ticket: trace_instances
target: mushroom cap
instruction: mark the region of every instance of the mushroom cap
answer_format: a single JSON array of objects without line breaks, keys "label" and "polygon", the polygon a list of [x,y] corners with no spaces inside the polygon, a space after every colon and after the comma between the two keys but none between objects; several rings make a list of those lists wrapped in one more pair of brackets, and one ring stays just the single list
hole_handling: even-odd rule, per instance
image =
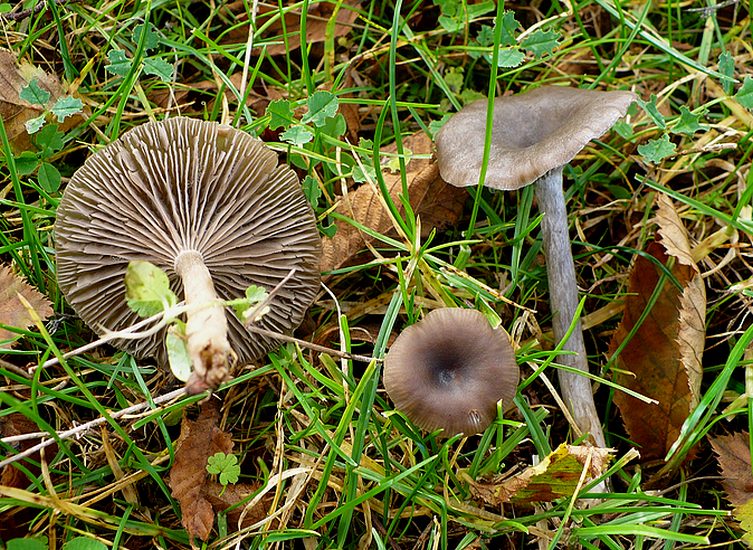
[{"label": "mushroom cap", "polygon": [[[55,229],[58,284],[75,312],[96,332],[125,329],[140,319],[126,304],[124,277],[130,260],[150,260],[168,274],[172,290],[179,296],[183,295],[182,283],[173,268],[180,251],[198,250],[211,275],[219,299],[243,298],[246,288],[253,284],[271,291],[294,267],[297,271],[269,302],[270,309],[257,326],[281,333],[290,333],[301,321],[319,288],[320,240],[313,212],[301,189],[297,175],[286,165],[278,165],[277,155],[260,140],[226,125],[180,117],[139,125],[93,155],[73,174],[58,208]],[[280,343],[247,331],[230,308],[226,308],[230,342],[242,364],[258,359]],[[140,357],[152,356],[165,365],[164,331],[144,339],[114,341],[115,345]]]},{"label": "mushroom cap", "polygon": [[[495,98],[491,149],[487,168],[485,186],[502,190],[515,190],[530,184],[547,172],[567,164],[590,141],[603,135],[627,110],[636,97],[634,93],[627,91],[595,91],[555,86],[544,86],[525,93]],[[483,158],[486,125],[487,99],[481,99],[467,105],[445,124],[436,137],[437,157],[441,176],[447,182],[459,187],[478,185]]]},{"label": "mushroom cap", "polygon": [[496,403],[501,400],[504,410],[512,406],[519,378],[519,370],[513,350],[504,331],[492,329],[484,315],[477,311],[459,308],[443,308],[432,311],[421,321],[405,329],[394,342],[385,358],[384,367],[384,385],[395,406],[421,428],[428,430],[443,428],[448,435],[458,433],[473,434],[483,431],[496,418]]}]

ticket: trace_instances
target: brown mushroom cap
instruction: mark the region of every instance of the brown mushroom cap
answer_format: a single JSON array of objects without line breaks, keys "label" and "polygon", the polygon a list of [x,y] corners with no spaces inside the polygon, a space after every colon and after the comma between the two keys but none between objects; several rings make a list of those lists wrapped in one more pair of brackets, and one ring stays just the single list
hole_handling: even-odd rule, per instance
[{"label": "brown mushroom cap", "polygon": [[[515,190],[530,184],[548,171],[565,165],[591,140],[601,136],[621,117],[625,115],[628,107],[635,99],[635,94],[628,91],[612,91],[606,92],[554,86],[544,86],[526,93],[496,98],[494,102],[492,141],[485,183],[487,187],[504,190]],[[478,184],[484,152],[487,100],[483,99],[467,105],[445,124],[436,137],[437,156],[441,177],[455,186],[470,186]]]},{"label": "brown mushroom cap", "polygon": [[459,308],[443,308],[431,312],[421,321],[405,329],[394,342],[385,358],[384,367],[384,385],[395,406],[420,427],[427,430],[443,428],[448,435],[459,433],[471,434],[483,431],[496,418],[496,403],[501,400],[504,410],[512,405],[519,378],[519,370],[513,350],[504,331],[492,329],[484,315],[477,311]]},{"label": "brown mushroom cap", "polygon": [[[182,283],[175,272],[175,260],[181,252],[198,251],[210,273],[219,299],[242,298],[248,285],[258,285],[270,291],[295,267],[295,274],[270,301],[270,310],[257,325],[279,333],[290,333],[301,321],[319,287],[320,240],[313,212],[303,194],[296,174],[287,165],[278,165],[277,155],[259,140],[230,126],[179,117],[136,127],[89,158],[73,175],[58,208],[55,229],[58,283],[65,297],[83,320],[96,331],[125,329],[140,319],[126,304],[124,276],[130,260],[148,260],[167,272],[176,295],[183,296]],[[241,362],[254,361],[278,344],[274,340],[248,332],[230,309],[226,309],[230,342]],[[114,342],[138,357],[155,356],[164,365],[164,331],[146,339]]]}]

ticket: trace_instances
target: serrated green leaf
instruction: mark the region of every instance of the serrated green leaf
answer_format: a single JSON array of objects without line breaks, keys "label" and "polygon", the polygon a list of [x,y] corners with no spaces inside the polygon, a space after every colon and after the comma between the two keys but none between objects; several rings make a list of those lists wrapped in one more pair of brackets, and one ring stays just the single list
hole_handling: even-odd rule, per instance
[{"label": "serrated green leaf", "polygon": [[[520,23],[516,20],[515,13],[512,11],[506,10],[503,14],[501,25],[501,29],[500,46],[512,46],[517,44],[517,40],[516,36],[517,32],[520,27]],[[492,34],[489,45],[493,45],[494,38]]]},{"label": "serrated green leaf", "polygon": [[165,346],[167,353],[169,366],[171,371],[176,378],[182,382],[187,382],[192,372],[192,361],[187,346],[185,337],[181,325],[175,324],[169,326],[165,340]]},{"label": "serrated green leaf", "polygon": [[302,182],[302,186],[304,193],[312,208],[316,209],[318,205],[322,192],[320,188],[317,180],[311,176],[307,175]]},{"label": "serrated green leaf", "polygon": [[[480,30],[477,35],[476,40],[479,45],[485,47],[493,46],[494,40],[494,33],[493,28],[489,25],[482,25]],[[505,12],[508,13],[513,13],[511,12]],[[513,18],[514,20],[514,13]]]},{"label": "serrated green leaf", "polygon": [[266,112],[270,117],[269,129],[274,130],[278,128],[287,128],[295,123],[294,111],[290,101],[283,99],[278,99],[269,103]]},{"label": "serrated green leaf", "polygon": [[156,48],[159,43],[160,38],[154,26],[150,23],[141,23],[135,27],[132,36],[132,40],[136,45],[140,42],[142,34],[146,27],[146,34],[144,38],[144,47],[146,51]]},{"label": "serrated green leaf", "polygon": [[513,68],[519,66],[523,61],[525,57],[524,52],[516,48],[504,48],[499,50],[497,65],[502,68]]},{"label": "serrated green leaf", "polygon": [[327,117],[334,117],[337,111],[338,105],[338,100],[336,96],[330,92],[324,91],[317,91],[308,98],[307,102],[308,112],[302,118],[303,123],[311,122],[316,126],[320,127],[324,125]]},{"label": "serrated green leaf", "polygon": [[22,88],[19,94],[20,99],[34,105],[46,106],[51,97],[51,93],[39,86],[39,81],[35,78]]},{"label": "serrated green leaf", "polygon": [[115,49],[108,52],[107,56],[110,63],[104,68],[111,73],[120,76],[126,76],[131,69],[131,60],[126,55],[125,51],[121,49]]},{"label": "serrated green leaf", "polygon": [[281,139],[295,146],[300,147],[309,142],[314,138],[314,134],[303,126],[297,125],[291,127],[280,135]]},{"label": "serrated green leaf", "polygon": [[536,30],[525,38],[521,43],[521,46],[525,49],[531,51],[536,57],[540,57],[546,54],[551,54],[559,44],[560,33],[550,30],[544,31],[540,30]]},{"label": "serrated green leaf", "polygon": [[694,114],[685,106],[680,106],[680,116],[670,130],[675,134],[680,133],[691,135],[698,131],[702,130],[704,128],[699,124],[700,114]]},{"label": "serrated green leaf", "polygon": [[637,148],[638,153],[641,155],[646,162],[657,164],[666,158],[673,155],[676,151],[676,145],[669,140],[669,135],[665,134],[660,138],[651,140],[644,144],[639,145]]},{"label": "serrated green leaf", "polygon": [[40,116],[27,120],[24,125],[28,134],[34,134],[40,130],[45,123],[45,114],[40,115]]},{"label": "serrated green leaf", "polygon": [[80,536],[70,540],[62,545],[62,550],[107,550],[108,548],[105,544],[92,538]]},{"label": "serrated green leaf", "polygon": [[739,104],[748,109],[753,109],[753,78],[750,76],[745,76],[744,80],[742,85],[738,91],[735,95],[734,98]]},{"label": "serrated green leaf", "polygon": [[51,108],[52,113],[56,116],[58,122],[63,122],[67,117],[72,116],[81,112],[83,108],[83,103],[81,99],[70,96],[64,96],[59,98]]},{"label": "serrated green leaf", "polygon": [[38,180],[41,187],[47,192],[51,194],[56,192],[59,190],[61,182],[61,176],[58,170],[51,164],[47,162],[43,162],[39,167],[38,176]]},{"label": "serrated green leaf", "polygon": [[164,82],[169,82],[172,80],[174,72],[174,66],[160,58],[146,58],[143,62],[143,70],[145,74],[157,77]]},{"label": "serrated green leaf", "polygon": [[130,308],[142,317],[150,317],[177,303],[177,297],[170,288],[169,280],[165,272],[150,262],[137,260],[129,263],[125,277],[127,303]]},{"label": "serrated green leaf", "polygon": [[731,94],[735,85],[731,79],[734,77],[735,69],[734,57],[727,51],[723,51],[718,58],[718,71],[723,75],[729,77],[729,79],[722,79],[722,86],[726,94]]},{"label": "serrated green leaf", "polygon": [[656,103],[657,101],[657,96],[652,93],[648,102],[644,101],[638,97],[636,101],[657,126],[662,129],[666,129],[666,123],[665,118],[659,111]]}]

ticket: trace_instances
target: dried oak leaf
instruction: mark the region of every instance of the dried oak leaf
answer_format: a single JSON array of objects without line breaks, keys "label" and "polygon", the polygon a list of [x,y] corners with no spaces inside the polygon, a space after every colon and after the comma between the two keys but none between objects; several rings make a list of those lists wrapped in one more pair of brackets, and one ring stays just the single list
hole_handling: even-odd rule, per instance
[{"label": "dried oak leaf", "polygon": [[[16,152],[33,149],[30,137],[25,127],[25,123],[29,120],[39,116],[44,112],[45,106],[34,105],[20,98],[21,90],[35,79],[41,88],[51,94],[47,105],[52,105],[56,100],[65,94],[64,89],[56,77],[29,63],[18,64],[16,56],[11,52],[0,49],[0,118],[3,122],[10,144]],[[79,114],[67,118],[61,125],[61,130],[65,131],[79,123],[83,119]]]},{"label": "dried oak leaf", "polygon": [[[13,273],[8,266],[0,264],[0,324],[20,328],[26,328],[34,323],[32,317],[24,305],[18,298],[18,294],[24,297],[42,319],[50,316],[53,312],[49,300],[35,289]],[[18,338],[18,334],[0,327],[0,349],[8,346],[8,340],[12,346],[12,341]]]},{"label": "dried oak leaf", "polygon": [[[670,200],[661,195],[656,218],[660,240],[648,245],[646,252],[668,267],[679,284],[679,288],[667,277],[650,312],[620,353],[615,363],[615,381],[625,387],[656,400],[658,404],[649,404],[621,392],[615,393],[615,400],[631,439],[639,445],[643,460],[662,459],[679,435],[682,424],[698,402],[702,370],[701,361],[704,347],[706,302],[704,283],[690,253],[691,249],[685,229]],[[647,308],[661,278],[661,272],[654,263],[643,257],[638,257],[632,269],[622,322],[615,333],[610,346],[610,353],[614,353],[623,344]]]},{"label": "dried oak leaf", "polygon": [[181,434],[176,444],[175,461],[170,473],[169,482],[173,497],[177,499],[180,504],[182,512],[182,523],[191,537],[198,537],[204,541],[208,540],[215,518],[215,509],[205,494],[209,476],[206,467],[209,456],[219,452],[230,454],[233,446],[230,434],[222,431],[218,426],[219,412],[220,406],[218,401],[211,398],[201,406],[199,418],[193,422],[184,415],[181,428]]},{"label": "dried oak leaf", "polygon": [[720,465],[722,477],[722,485],[727,495],[727,500],[734,506],[733,515],[739,521],[744,533],[742,539],[749,547],[753,547],[753,474],[751,468],[750,441],[749,432],[741,432],[728,435],[709,438]]},{"label": "dried oak leaf", "polygon": [[[461,214],[468,193],[463,189],[448,185],[441,179],[435,158],[427,158],[433,151],[433,142],[423,131],[403,139],[403,148],[413,155],[406,165],[406,173],[410,204],[413,210],[421,219],[422,236],[426,236],[435,227],[440,228],[455,223]],[[360,224],[382,234],[387,233],[394,227],[377,188],[369,184],[364,184],[343,196],[336,212],[354,220]],[[337,231],[331,239],[323,239],[323,252],[320,267],[323,272],[336,269],[350,262],[358,251],[374,239],[363,233],[356,227],[339,219],[336,223]],[[401,174],[384,171],[385,184],[394,203],[403,211],[399,195],[402,191]],[[383,153],[394,154],[397,150],[396,144],[383,148]],[[425,158],[415,158],[418,154]]]},{"label": "dried oak leaf", "polygon": [[584,469],[587,468],[584,484],[588,483],[605,472],[612,458],[612,449],[601,448],[589,446],[574,446],[562,444],[538,464],[527,468],[522,472],[486,483],[470,482],[471,495],[493,507],[506,503],[528,504],[552,501],[564,497],[572,496],[577,488]]}]

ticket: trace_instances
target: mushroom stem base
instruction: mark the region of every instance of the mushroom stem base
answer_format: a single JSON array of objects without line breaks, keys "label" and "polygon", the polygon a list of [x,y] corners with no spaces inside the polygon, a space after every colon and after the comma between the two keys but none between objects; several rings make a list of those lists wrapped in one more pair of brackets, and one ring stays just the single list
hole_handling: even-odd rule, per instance
[{"label": "mushroom stem base", "polygon": [[[549,172],[536,181],[535,192],[540,211],[544,214],[542,225],[543,242],[550,293],[551,308],[553,312],[553,331],[555,340],[559,342],[565,336],[573,321],[579,300],[575,269],[571,247],[562,181],[562,167]],[[576,373],[559,370],[559,380],[563,398],[580,430],[590,435],[597,446],[605,448],[605,441],[599,417],[595,405],[590,380],[586,377]],[[576,354],[560,355],[557,360],[560,364],[572,367],[583,372],[589,372],[580,319],[578,320],[570,337],[563,345],[563,351],[570,351]]]},{"label": "mushroom stem base", "polygon": [[198,393],[210,388],[215,388],[229,377],[229,369],[230,361],[234,354],[228,340],[228,327],[224,307],[216,303],[218,299],[210,273],[203,261],[201,254],[195,251],[185,251],[180,253],[175,262],[175,271],[182,280],[185,303],[190,306],[186,321],[187,348],[192,361],[193,371],[186,385],[189,393]]}]

